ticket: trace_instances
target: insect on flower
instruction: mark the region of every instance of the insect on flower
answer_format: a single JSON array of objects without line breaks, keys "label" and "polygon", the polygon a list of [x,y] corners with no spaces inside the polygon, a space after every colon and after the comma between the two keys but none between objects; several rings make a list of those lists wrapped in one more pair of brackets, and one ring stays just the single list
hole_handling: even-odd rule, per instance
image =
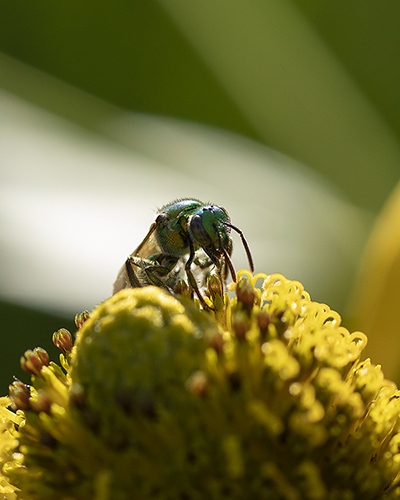
[{"label": "insect on flower", "polygon": [[206,204],[196,199],[185,198],[172,201],[164,206],[159,210],[156,218],[144,239],[128,258],[122,267],[114,284],[114,293],[124,288],[131,288],[141,287],[152,284],[167,289],[172,292],[184,281],[183,277],[186,275],[189,287],[196,294],[204,308],[208,308],[199,288],[195,275],[201,278],[203,284],[214,266],[222,281],[226,281],[229,271],[233,280],[236,281],[236,273],[231,258],[233,245],[230,233],[232,229],[239,234],[248,258],[250,269],[255,270],[250,250],[242,231],[231,223],[228,212],[222,207],[210,204]]}]

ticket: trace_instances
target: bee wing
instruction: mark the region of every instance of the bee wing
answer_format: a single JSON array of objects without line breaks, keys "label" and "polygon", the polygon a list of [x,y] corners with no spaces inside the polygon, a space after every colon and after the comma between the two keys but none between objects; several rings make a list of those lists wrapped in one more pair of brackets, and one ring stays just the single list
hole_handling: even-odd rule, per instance
[{"label": "bee wing", "polygon": [[149,259],[153,255],[160,253],[160,248],[155,237],[155,231],[159,224],[155,221],[150,227],[148,232],[144,239],[134,251],[131,255],[145,259]]},{"label": "bee wing", "polygon": [[127,288],[131,288],[131,284],[130,284],[125,262],[121,268],[120,269],[116,279],[113,286],[113,294],[114,294],[123,289]]},{"label": "bee wing", "polygon": [[[138,247],[133,251],[129,257],[139,257],[139,259],[147,259],[154,255],[160,253],[160,249],[155,237],[154,233],[158,225],[155,221],[150,227],[148,233]],[[120,290],[126,288],[130,288],[133,286],[132,279],[129,278],[127,270],[127,265],[132,265],[127,260],[122,266],[114,283],[113,292],[114,294]],[[136,278],[135,272],[132,268],[132,272]],[[136,282],[140,283],[140,279],[138,277]]]}]

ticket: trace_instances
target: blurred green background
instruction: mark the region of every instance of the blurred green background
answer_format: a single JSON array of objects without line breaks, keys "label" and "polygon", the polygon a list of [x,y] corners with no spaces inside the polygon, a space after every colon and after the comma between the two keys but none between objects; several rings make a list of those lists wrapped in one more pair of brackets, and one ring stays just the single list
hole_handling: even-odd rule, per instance
[{"label": "blurred green background", "polygon": [[[38,0],[34,2],[17,0],[0,4],[0,88],[91,131],[98,131],[99,125],[118,109],[177,118],[224,129],[255,140],[277,150],[306,165],[333,186],[354,206],[373,215],[377,214],[399,178],[400,139],[400,7],[398,0],[347,0],[332,2],[325,0],[255,0],[238,2],[218,1],[189,2],[169,0],[125,0],[88,2],[73,0]],[[7,351],[1,354],[0,390],[4,393],[13,373],[21,377],[17,359],[25,349],[41,345],[51,351],[51,332],[60,327],[73,328],[70,316],[64,317],[10,303],[3,287],[3,300],[0,305],[2,342]],[[42,78],[36,69],[103,101],[102,105],[93,106],[90,99],[72,97],[62,86],[43,87]]]}]

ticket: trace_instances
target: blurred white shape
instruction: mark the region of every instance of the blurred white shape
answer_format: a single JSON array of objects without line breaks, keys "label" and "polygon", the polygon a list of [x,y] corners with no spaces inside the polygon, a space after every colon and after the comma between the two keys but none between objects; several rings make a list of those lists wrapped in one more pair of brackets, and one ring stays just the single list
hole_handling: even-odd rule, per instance
[{"label": "blurred white shape", "polygon": [[[339,198],[333,190],[304,167],[258,144],[231,134],[172,119],[120,113],[120,117],[102,125],[101,134],[92,133],[5,93],[0,93],[0,295],[15,302],[71,314],[93,306],[110,295],[116,274],[126,257],[144,237],[153,219],[153,210],[175,198],[191,196],[221,205],[228,209],[234,224],[243,230],[251,247],[257,271],[281,272],[294,279],[301,279],[317,300],[328,301],[344,297],[369,226],[369,217]],[[237,237],[233,259],[237,269],[246,266],[246,257]]]}]

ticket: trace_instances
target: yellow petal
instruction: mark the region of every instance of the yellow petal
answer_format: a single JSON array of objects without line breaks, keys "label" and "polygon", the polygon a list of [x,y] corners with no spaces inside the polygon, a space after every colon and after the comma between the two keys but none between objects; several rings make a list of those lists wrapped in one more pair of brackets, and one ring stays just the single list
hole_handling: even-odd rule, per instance
[{"label": "yellow petal", "polygon": [[360,329],[367,334],[369,340],[365,353],[372,358],[373,363],[378,360],[383,365],[386,376],[390,378],[398,378],[400,374],[400,235],[400,182],[388,200],[377,220],[364,253],[354,291],[349,317],[352,322],[352,328]]}]

